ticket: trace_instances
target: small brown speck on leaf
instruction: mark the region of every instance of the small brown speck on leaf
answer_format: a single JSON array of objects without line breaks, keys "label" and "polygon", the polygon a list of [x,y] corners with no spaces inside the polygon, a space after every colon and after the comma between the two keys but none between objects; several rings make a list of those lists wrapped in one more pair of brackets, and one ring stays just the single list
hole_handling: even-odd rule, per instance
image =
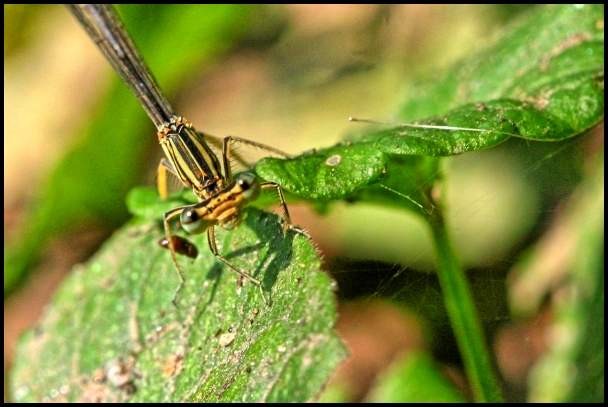
[{"label": "small brown speck on leaf", "polygon": [[181,371],[183,364],[183,355],[178,353],[174,355],[169,356],[165,362],[162,369],[164,376],[171,377],[175,375]]},{"label": "small brown speck on leaf", "polygon": [[557,45],[542,58],[540,62],[539,68],[541,71],[545,71],[548,69],[550,61],[555,57],[562,53],[567,49],[578,45],[583,42],[591,39],[591,35],[585,32],[572,35]]},{"label": "small brown speck on leaf", "polygon": [[236,331],[232,332],[228,332],[221,335],[220,335],[218,340],[220,345],[220,346],[225,347],[229,345],[233,342],[236,337]]},{"label": "small brown speck on leaf", "polygon": [[97,368],[93,373],[93,381],[96,383],[101,383],[105,382],[106,378],[105,371],[101,368]]},{"label": "small brown speck on leaf", "polygon": [[121,390],[126,391],[130,394],[132,394],[134,375],[133,369],[135,361],[131,356],[126,361],[121,358],[109,362],[106,366],[105,372],[108,382]]}]

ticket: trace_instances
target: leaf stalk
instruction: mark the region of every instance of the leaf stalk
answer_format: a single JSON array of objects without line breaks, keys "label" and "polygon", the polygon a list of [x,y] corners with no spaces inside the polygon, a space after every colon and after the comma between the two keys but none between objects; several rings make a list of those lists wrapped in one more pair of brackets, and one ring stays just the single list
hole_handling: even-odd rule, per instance
[{"label": "leaf stalk", "polygon": [[478,313],[475,307],[469,284],[452,247],[440,205],[436,205],[436,209],[427,219],[431,228],[437,261],[437,272],[447,311],[461,354],[467,376],[473,391],[474,397],[477,402],[499,402],[504,400],[495,371],[485,340]]}]

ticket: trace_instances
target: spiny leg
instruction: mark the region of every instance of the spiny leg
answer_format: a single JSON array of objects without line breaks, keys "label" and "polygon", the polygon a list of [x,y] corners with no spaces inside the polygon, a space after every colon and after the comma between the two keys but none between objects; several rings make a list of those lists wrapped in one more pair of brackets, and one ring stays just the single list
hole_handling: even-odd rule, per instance
[{"label": "spiny leg", "polygon": [[230,263],[227,259],[220,254],[218,249],[215,237],[215,231],[213,226],[210,226],[207,231],[209,247],[213,255],[232,270],[242,276],[248,279],[257,286],[261,285],[260,281],[249,274],[239,269],[235,266]]},{"label": "spiny leg", "polygon": [[289,213],[281,186],[277,183],[273,182],[264,182],[259,185],[263,189],[267,189],[274,188],[277,192],[282,210],[282,214],[281,217],[283,218],[284,224],[283,228],[285,229],[290,227],[292,224],[291,219]]},{"label": "spiny leg", "polygon": [[249,274],[239,269],[235,266],[230,263],[227,259],[220,254],[217,245],[215,235],[215,231],[213,226],[210,226],[207,231],[208,243],[211,251],[214,256],[233,271],[240,275],[240,276],[248,279],[260,289],[261,294],[264,301],[267,305],[269,304],[264,294],[262,286],[260,281]]},{"label": "spiny leg", "polygon": [[171,233],[170,229],[169,220],[179,215],[183,211],[184,207],[179,207],[169,211],[164,214],[163,220],[163,224],[165,233],[165,237],[167,241],[171,256],[173,262],[177,272],[180,281],[178,287],[175,292],[172,301],[173,305],[177,307],[177,299],[178,295],[182,288],[185,282],[184,276],[181,270],[177,261],[175,253],[175,249],[173,239],[171,239]]},{"label": "spiny leg", "polygon": [[293,230],[304,235],[310,239],[310,236],[305,230],[297,226],[292,223],[284,195],[281,187],[278,183],[272,182],[264,182],[259,185],[263,189],[267,189],[274,188],[277,192],[282,210],[281,216],[283,220],[283,233],[286,234],[289,229]]},{"label": "spiny leg", "polygon": [[285,158],[289,158],[290,155],[282,151],[270,146],[250,140],[238,137],[232,136],[228,136],[223,139],[223,145],[222,154],[224,170],[224,175],[227,179],[231,179],[230,160],[230,155],[231,151],[230,148],[232,144],[239,143],[247,145],[267,151]]},{"label": "spiny leg", "polygon": [[[230,145],[236,143],[240,143],[255,147],[289,159],[290,155],[282,151],[270,146],[243,138],[232,136],[226,136],[223,141],[223,156],[224,174],[227,179],[231,179],[230,166]],[[310,238],[310,235],[303,229],[292,224],[291,220],[282,189],[279,184],[272,182],[265,182],[260,185],[262,189],[275,188],[277,192],[282,209],[282,217],[284,221],[283,228],[284,234],[289,228],[304,235]]]}]

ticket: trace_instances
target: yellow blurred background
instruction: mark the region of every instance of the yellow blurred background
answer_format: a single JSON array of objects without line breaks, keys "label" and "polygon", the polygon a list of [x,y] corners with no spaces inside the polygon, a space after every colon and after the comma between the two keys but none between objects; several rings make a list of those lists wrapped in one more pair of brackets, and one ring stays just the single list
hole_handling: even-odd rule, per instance
[{"label": "yellow blurred background", "polygon": [[[169,97],[176,111],[190,119],[197,128],[218,136],[235,135],[266,143],[293,154],[334,144],[359,124],[348,122],[349,116],[390,121],[413,79],[445,68],[458,59],[483,46],[520,9],[503,6],[383,5],[279,5],[252,8],[243,34],[180,80]],[[21,232],[37,199],[45,199],[39,192],[49,173],[72,147],[83,140],[82,128],[97,114],[108,87],[119,79],[66,8],[54,5],[5,5],[4,83],[4,235],[7,242],[21,238]],[[479,269],[512,260],[508,258],[520,240],[532,230],[541,210],[539,193],[526,179],[527,168],[517,156],[503,150],[469,154],[449,159],[450,176],[448,180],[449,224],[460,255],[466,267]],[[335,203],[327,215],[320,215],[305,203],[296,203],[290,206],[294,222],[308,230],[323,254],[328,268],[336,258],[394,263],[399,270],[433,271],[433,256],[429,232],[417,217],[401,210],[365,204]],[[112,221],[84,219],[50,239],[41,250],[41,258],[30,277],[5,300],[4,368],[9,368],[16,337],[36,320],[59,282],[75,263],[84,261],[111,232]],[[134,173],[139,185],[152,185],[161,149],[156,147],[153,127],[142,113],[140,118],[149,131],[129,135],[142,143],[146,166],[119,169]],[[345,304],[343,324],[359,312],[374,320],[386,304],[362,311]],[[420,329],[410,316],[390,318],[386,310],[387,324],[403,324],[415,333],[411,343],[417,343]],[[117,127],[123,125],[119,110],[113,118]],[[125,196],[115,196],[116,204],[124,206]],[[515,375],[514,386],[521,386],[522,377]],[[150,22],[148,30],[163,30]],[[380,369],[370,362],[368,369]],[[508,315],[496,314],[497,321]],[[106,168],[98,168],[102,178]],[[146,60],[155,56],[143,53]],[[370,385],[363,379],[359,386]]]}]

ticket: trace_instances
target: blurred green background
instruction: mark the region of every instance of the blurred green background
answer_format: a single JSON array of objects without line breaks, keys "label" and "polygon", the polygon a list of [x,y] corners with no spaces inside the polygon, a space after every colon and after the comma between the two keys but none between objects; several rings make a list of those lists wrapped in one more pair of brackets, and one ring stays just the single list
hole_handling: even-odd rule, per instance
[{"label": "blurred green background", "polygon": [[[429,76],[481,47],[513,19],[533,6],[345,5],[213,6],[118,6],[119,13],[159,83],[178,112],[189,118],[197,128],[217,136],[235,135],[266,143],[291,153],[332,145],[358,125],[347,121],[350,116],[390,121],[413,80]],[[5,297],[5,370],[10,363],[15,337],[36,319],[58,283],[75,263],[85,260],[113,230],[129,219],[124,198],[133,185],[153,185],[155,168],[161,156],[152,125],[138,103],[66,9],[59,6],[4,5],[5,107],[4,173]],[[562,254],[563,236],[572,236],[567,221],[570,196],[578,194],[577,186],[604,163],[596,158],[603,145],[603,128],[583,137],[558,143],[529,143],[514,139],[490,151],[447,158],[449,223],[457,250],[470,275],[480,310],[507,390],[507,400],[525,400],[531,393],[528,375],[551,345],[545,337],[557,315],[551,295],[567,274],[576,249]],[[448,377],[466,394],[467,390],[434,275],[430,236],[420,218],[402,211],[365,204],[337,203],[323,216],[304,203],[290,205],[293,221],[308,230],[324,255],[325,266],[338,281],[342,309],[339,329],[353,353],[327,392],[342,400],[363,400],[375,379],[396,357],[414,349],[430,349]],[[376,331],[396,332],[394,341],[378,342]]]}]

